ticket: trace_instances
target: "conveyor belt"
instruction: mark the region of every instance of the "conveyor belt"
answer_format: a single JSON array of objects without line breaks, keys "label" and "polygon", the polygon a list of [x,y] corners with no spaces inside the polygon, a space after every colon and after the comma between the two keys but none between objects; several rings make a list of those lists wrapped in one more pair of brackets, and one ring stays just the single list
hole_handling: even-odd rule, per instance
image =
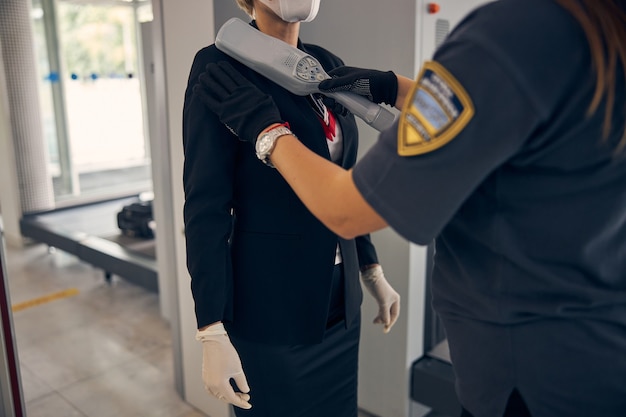
[{"label": "conveyor belt", "polygon": [[20,221],[21,232],[23,236],[59,249],[74,255],[80,259],[102,269],[108,279],[114,274],[154,292],[158,292],[158,283],[156,259],[154,253],[154,240],[138,239],[121,236],[116,223],[116,213],[125,205],[138,200],[137,196],[41,213],[26,215]]}]

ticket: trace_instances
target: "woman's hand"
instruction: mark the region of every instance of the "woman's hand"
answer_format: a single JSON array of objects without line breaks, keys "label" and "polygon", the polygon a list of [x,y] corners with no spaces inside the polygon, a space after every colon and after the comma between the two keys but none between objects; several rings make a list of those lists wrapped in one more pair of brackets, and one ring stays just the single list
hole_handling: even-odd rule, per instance
[{"label": "woman's hand", "polygon": [[[249,409],[253,406],[249,403],[250,397],[249,393],[250,389],[237,352],[232,344],[222,323],[218,323],[197,332],[196,339],[202,342],[203,355],[202,368],[202,377],[206,391],[222,401],[244,409]],[[235,392],[231,383],[232,378],[240,392]]]},{"label": "woman's hand", "polygon": [[391,286],[386,279],[381,266],[377,264],[361,272],[361,280],[368,291],[378,303],[379,309],[378,313],[373,322],[376,324],[380,323],[384,325],[383,332],[388,333],[398,318],[400,311],[400,296]]}]

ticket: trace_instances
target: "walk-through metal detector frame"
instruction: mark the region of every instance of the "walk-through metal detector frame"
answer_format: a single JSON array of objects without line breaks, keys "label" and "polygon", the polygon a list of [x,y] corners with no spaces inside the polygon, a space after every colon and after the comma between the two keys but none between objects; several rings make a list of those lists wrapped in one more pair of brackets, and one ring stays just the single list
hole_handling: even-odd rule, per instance
[{"label": "walk-through metal detector frame", "polygon": [[15,337],[8,283],[8,278],[6,272],[6,257],[3,226],[1,216],[0,219],[0,315],[1,319],[0,338],[0,415],[8,417],[24,417],[26,414],[21,381],[21,377]]}]

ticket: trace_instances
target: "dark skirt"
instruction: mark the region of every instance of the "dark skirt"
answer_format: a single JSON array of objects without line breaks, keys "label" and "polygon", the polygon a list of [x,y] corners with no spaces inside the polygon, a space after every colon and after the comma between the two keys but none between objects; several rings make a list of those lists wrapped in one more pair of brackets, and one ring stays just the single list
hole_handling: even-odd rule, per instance
[{"label": "dark skirt", "polygon": [[[356,319],[347,330],[344,319],[337,320],[336,312],[343,309],[334,301],[344,297],[332,297],[328,328],[321,343],[308,345],[274,346],[231,337],[231,341],[239,353],[249,386],[252,407],[249,411],[235,407],[236,417],[357,417],[358,352],[360,332],[360,318]],[[342,292],[343,280],[339,279],[338,285],[334,286],[336,290]]]}]

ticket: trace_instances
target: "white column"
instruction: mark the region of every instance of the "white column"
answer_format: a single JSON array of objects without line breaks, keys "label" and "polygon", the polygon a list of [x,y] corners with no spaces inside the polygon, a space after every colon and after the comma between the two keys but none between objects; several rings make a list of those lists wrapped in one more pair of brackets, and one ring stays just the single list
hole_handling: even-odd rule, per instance
[{"label": "white column", "polygon": [[52,181],[47,169],[47,156],[43,133],[39,102],[38,82],[30,13],[30,2],[19,0],[1,0],[0,5],[0,45],[4,59],[4,70],[6,94],[8,98],[10,126],[13,138],[14,151],[13,155],[19,183],[19,201],[24,212],[39,211],[54,208]]},{"label": "white column", "polygon": [[[19,223],[22,213],[20,203],[20,196],[18,187],[17,172],[15,162],[12,130],[11,125],[10,114],[3,59],[2,50],[0,47],[0,213],[3,219],[4,227],[4,232],[7,244],[14,246],[21,246],[22,242]],[[3,42],[0,36],[0,44]]]}]

